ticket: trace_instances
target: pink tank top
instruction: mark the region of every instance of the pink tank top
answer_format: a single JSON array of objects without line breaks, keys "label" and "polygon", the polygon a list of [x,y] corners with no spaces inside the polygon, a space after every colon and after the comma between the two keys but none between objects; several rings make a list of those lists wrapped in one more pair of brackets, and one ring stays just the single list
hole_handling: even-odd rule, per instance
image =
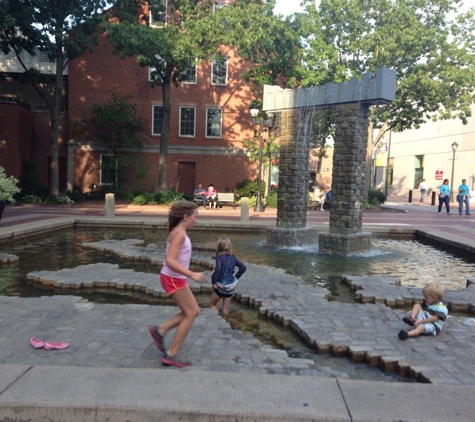
[{"label": "pink tank top", "polygon": [[[191,248],[191,242],[185,231],[185,242],[180,249],[177,256],[176,260],[183,266],[188,269],[190,263],[192,246]],[[166,265],[164,261],[161,271],[161,274],[167,275],[167,276],[175,278],[181,278],[185,279],[187,278],[183,275],[174,271]],[[170,244],[167,239],[166,246],[166,254],[167,256],[170,246]],[[180,230],[174,230],[176,231],[180,231],[184,232],[184,231]]]}]

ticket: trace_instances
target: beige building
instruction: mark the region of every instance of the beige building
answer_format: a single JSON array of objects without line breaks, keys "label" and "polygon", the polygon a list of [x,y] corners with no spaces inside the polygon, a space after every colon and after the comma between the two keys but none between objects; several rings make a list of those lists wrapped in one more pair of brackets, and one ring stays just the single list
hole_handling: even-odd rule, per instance
[{"label": "beige building", "polygon": [[[471,191],[475,191],[475,106],[472,106],[472,115],[466,126],[459,120],[454,120],[431,122],[424,124],[419,129],[409,130],[399,133],[386,134],[386,144],[382,147],[383,153],[375,153],[376,164],[375,179],[376,187],[383,190],[387,189],[387,194],[408,197],[410,190],[416,190],[421,180],[425,178],[430,188],[430,192],[439,187],[445,178],[449,179],[449,184],[455,188],[454,193],[456,193],[462,179],[466,179]],[[383,152],[387,150],[388,155]],[[455,152],[452,147],[456,147]]]}]

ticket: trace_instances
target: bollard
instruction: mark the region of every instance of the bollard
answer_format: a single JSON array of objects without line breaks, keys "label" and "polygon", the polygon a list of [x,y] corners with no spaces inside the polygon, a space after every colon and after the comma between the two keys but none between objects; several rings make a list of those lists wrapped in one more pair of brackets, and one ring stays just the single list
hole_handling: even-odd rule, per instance
[{"label": "bollard", "polygon": [[408,203],[412,203],[412,195],[413,191],[411,190],[409,190],[409,192]]},{"label": "bollard", "polygon": [[431,194],[431,204],[433,207],[436,203],[436,193],[434,190]]},{"label": "bollard", "polygon": [[111,218],[115,217],[115,194],[113,193],[107,193],[105,196],[105,217],[107,218]]},{"label": "bollard", "polygon": [[250,221],[249,220],[249,201],[247,197],[243,197],[242,199],[241,197],[241,221],[246,222]]}]

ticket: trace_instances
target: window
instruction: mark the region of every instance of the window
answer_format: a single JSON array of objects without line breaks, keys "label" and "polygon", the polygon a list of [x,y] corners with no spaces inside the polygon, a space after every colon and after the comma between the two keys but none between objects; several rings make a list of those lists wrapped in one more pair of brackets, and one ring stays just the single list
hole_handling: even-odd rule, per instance
[{"label": "window", "polygon": [[117,156],[109,154],[101,154],[100,159],[100,185],[109,185],[117,183]]},{"label": "window", "polygon": [[[155,81],[160,83],[162,82],[162,78],[160,74],[158,72],[156,67],[149,67],[149,81]],[[159,55],[156,55],[157,60],[157,64],[160,71],[164,71],[166,67],[166,61],[162,59]]]},{"label": "window", "polygon": [[155,4],[150,5],[149,22],[150,26],[161,27],[165,25],[167,21],[167,17],[168,1],[166,0],[160,0]]},{"label": "window", "polygon": [[212,62],[212,84],[219,85],[227,85],[227,71],[228,63],[227,59],[215,58]]},{"label": "window", "polygon": [[152,135],[161,135],[163,122],[163,106],[161,105],[153,105],[152,127]]},{"label": "window", "polygon": [[193,59],[189,59],[188,65],[186,69],[185,69],[180,73],[181,77],[183,83],[191,83],[196,84],[197,82],[197,77],[196,64],[195,64]]},{"label": "window", "polygon": [[187,137],[195,137],[195,123],[196,107],[180,107],[180,136]]},{"label": "window", "polygon": [[206,108],[206,137],[213,138],[221,138],[222,134],[222,110],[219,108]]}]

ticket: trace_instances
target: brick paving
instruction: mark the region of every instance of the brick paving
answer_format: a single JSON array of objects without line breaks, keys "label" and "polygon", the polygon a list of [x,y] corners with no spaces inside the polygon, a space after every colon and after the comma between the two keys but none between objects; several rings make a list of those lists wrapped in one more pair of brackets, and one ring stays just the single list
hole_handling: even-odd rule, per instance
[{"label": "brick paving", "polygon": [[[421,299],[421,290],[397,286],[389,277],[357,277],[345,275],[345,281],[354,288],[359,302],[352,304],[328,302],[325,289],[305,285],[300,278],[286,274],[280,269],[250,264],[236,295],[237,300],[258,309],[260,313],[283,325],[291,327],[318,352],[330,352],[337,356],[348,355],[354,362],[362,362],[433,384],[475,385],[475,326],[450,317],[442,334],[438,338],[422,337],[401,342],[396,333],[407,326],[402,322],[403,311],[396,306],[408,306]],[[161,368],[159,355],[147,333],[147,324],[157,322],[169,316],[176,308],[142,305],[98,305],[70,295],[38,298],[0,298],[0,364],[10,364]],[[272,349],[249,336],[232,329],[225,320],[204,309],[194,325],[183,349],[194,362],[193,370],[272,373],[345,377],[326,368],[316,368],[311,360],[290,358],[285,352]],[[436,238],[454,244],[464,245],[466,250],[475,250],[475,220],[469,217],[438,215],[435,208],[424,204],[407,204],[394,201],[388,205],[388,212],[366,212],[363,221],[367,230],[418,230]],[[61,288],[78,288],[80,283],[140,290],[152,295],[162,295],[155,278],[103,264],[97,264],[66,270],[30,275],[35,281]],[[101,216],[101,204],[79,205],[71,207],[8,207],[4,215],[9,226],[0,223],[0,235],[35,218],[53,221],[59,217]],[[102,244],[90,245],[120,255],[160,261],[163,257],[163,250],[137,250],[140,246],[128,244]],[[475,309],[475,292],[470,284],[465,291],[448,293],[447,299],[455,310],[466,312]],[[167,209],[140,208],[119,204],[116,210],[117,217],[152,218],[165,218]],[[24,347],[32,335],[51,340],[69,341],[71,345],[68,349],[56,353]],[[200,213],[202,224],[239,223],[239,211],[228,209]],[[262,213],[251,213],[250,222],[259,227],[270,226],[275,220],[275,210]],[[325,229],[328,219],[328,212],[309,211],[309,224]],[[194,261],[211,269],[213,264],[210,252],[204,247],[193,254]],[[194,291],[210,288],[192,283]]]}]

